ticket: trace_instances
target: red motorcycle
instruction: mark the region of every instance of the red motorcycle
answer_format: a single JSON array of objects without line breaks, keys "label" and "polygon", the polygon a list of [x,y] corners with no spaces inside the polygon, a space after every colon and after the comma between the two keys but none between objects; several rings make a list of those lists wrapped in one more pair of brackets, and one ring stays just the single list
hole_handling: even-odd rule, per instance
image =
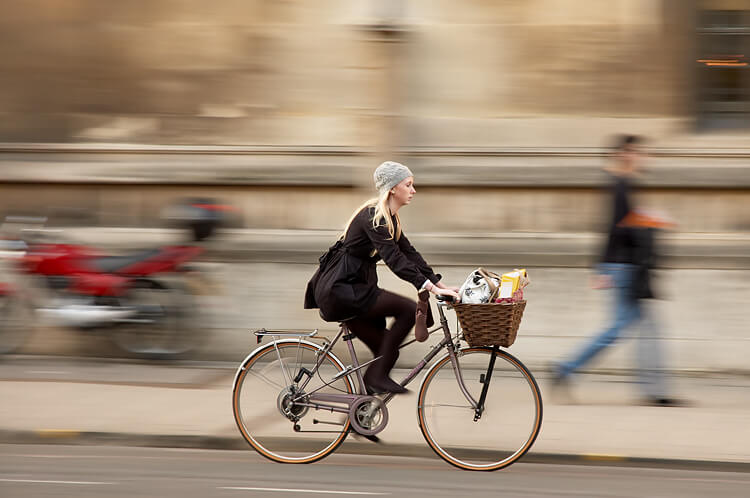
[{"label": "red motorcycle", "polygon": [[[4,273],[15,278],[0,284],[0,353],[9,353],[19,348],[24,342],[31,310],[51,323],[84,330],[98,330],[107,329],[116,345],[131,354],[145,358],[171,358],[192,350],[198,343],[194,303],[185,281],[196,272],[188,263],[195,260],[204,250],[196,245],[173,245],[144,250],[121,256],[104,255],[92,247],[63,243],[37,243],[6,239],[0,245],[0,253],[15,260],[16,272]],[[195,240],[203,239],[213,231],[213,222],[204,220],[193,227]],[[200,209],[213,209],[206,203],[200,205]]]}]

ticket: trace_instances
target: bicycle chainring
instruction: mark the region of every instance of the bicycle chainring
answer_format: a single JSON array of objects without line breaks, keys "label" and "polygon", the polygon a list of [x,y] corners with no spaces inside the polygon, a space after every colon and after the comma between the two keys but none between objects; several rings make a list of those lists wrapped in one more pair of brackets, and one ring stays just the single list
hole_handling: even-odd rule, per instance
[{"label": "bicycle chainring", "polygon": [[380,398],[373,396],[361,396],[350,406],[349,415],[352,428],[358,433],[367,436],[374,435],[382,431],[386,426],[388,422],[388,411],[384,403]]}]

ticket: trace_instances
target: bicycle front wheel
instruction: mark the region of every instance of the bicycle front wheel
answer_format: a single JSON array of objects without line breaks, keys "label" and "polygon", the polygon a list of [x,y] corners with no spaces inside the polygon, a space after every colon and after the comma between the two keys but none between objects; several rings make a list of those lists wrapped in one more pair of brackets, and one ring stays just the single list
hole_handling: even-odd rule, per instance
[{"label": "bicycle front wheel", "polygon": [[[420,388],[418,398],[418,418],[421,431],[431,448],[442,458],[451,464],[463,469],[489,471],[501,469],[515,462],[527,452],[534,442],[541,428],[542,416],[542,400],[539,388],[533,376],[519,360],[505,351],[482,347],[461,349],[457,354],[460,371],[466,389],[474,401],[480,402],[483,387],[487,386],[483,407],[477,410],[467,398],[460,387],[453,364],[448,355],[437,361],[427,372]],[[494,354],[494,362],[489,369]]]},{"label": "bicycle front wheel", "polygon": [[312,393],[354,393],[349,376],[343,376],[332,382],[334,375],[344,370],[342,363],[330,353],[325,354],[317,371],[315,369],[319,356],[324,354],[322,348],[315,343],[293,340],[276,341],[258,349],[247,357],[237,372],[233,389],[233,413],[239,430],[250,445],[263,456],[280,463],[309,463],[319,460],[334,451],[346,437],[350,424],[347,414],[323,409],[317,410],[308,403],[305,395]]}]

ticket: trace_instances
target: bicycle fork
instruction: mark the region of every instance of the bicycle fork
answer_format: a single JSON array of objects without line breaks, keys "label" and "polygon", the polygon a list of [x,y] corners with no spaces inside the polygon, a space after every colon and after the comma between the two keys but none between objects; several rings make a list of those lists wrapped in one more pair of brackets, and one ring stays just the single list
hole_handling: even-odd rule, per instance
[{"label": "bicycle fork", "polygon": [[499,349],[496,345],[492,347],[492,354],[490,358],[486,374],[481,374],[479,381],[483,385],[479,400],[475,409],[474,422],[478,421],[482,416],[484,409],[484,405],[491,380],[493,370],[496,359],[496,355]]}]

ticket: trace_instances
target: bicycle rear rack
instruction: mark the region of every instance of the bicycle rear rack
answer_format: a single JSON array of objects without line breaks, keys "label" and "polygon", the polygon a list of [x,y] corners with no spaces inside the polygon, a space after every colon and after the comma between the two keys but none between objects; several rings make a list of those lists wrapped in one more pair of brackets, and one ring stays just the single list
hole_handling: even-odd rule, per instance
[{"label": "bicycle rear rack", "polygon": [[261,343],[263,336],[286,337],[295,337],[299,338],[308,337],[315,337],[318,333],[318,329],[311,331],[300,331],[278,330],[268,330],[264,328],[257,330],[253,333],[257,338],[257,344]]}]

